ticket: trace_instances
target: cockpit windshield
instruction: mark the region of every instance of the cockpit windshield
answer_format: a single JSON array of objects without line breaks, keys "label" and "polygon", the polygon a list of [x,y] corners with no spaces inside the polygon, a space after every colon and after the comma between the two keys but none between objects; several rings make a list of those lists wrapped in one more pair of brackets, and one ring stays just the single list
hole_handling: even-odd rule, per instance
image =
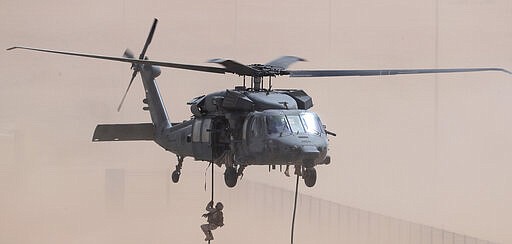
[{"label": "cockpit windshield", "polygon": [[305,130],[303,124],[302,126],[301,118],[298,116],[300,115],[286,115],[287,118],[291,128],[294,133],[305,133]]},{"label": "cockpit windshield", "polygon": [[267,130],[268,134],[272,134],[287,133],[291,132],[290,128],[289,128],[287,120],[285,115],[269,115],[266,117],[267,123]]},{"label": "cockpit windshield", "polygon": [[317,115],[311,112],[303,112],[303,113],[292,115],[266,115],[267,130],[268,134],[292,134],[290,133],[301,134],[306,133],[319,135],[323,132],[322,128],[321,123]]}]

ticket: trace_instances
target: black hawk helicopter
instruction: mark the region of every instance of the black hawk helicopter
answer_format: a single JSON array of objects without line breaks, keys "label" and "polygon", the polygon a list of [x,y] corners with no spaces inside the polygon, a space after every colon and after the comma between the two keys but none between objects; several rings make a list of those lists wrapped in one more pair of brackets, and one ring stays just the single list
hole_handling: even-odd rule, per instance
[{"label": "black hawk helicopter", "polygon": [[[295,165],[295,174],[301,176],[308,187],[315,186],[317,176],[315,166],[329,164],[331,160],[328,154],[328,135],[337,135],[328,131],[316,113],[308,110],[313,107],[312,98],[301,89],[272,89],[271,77],[287,75],[293,77],[365,76],[409,74],[489,71],[512,72],[499,68],[414,69],[370,70],[287,70],[291,64],[305,59],[292,56],[284,56],[265,64],[255,64],[245,65],[232,60],[220,59],[209,60],[224,67],[216,67],[182,64],[149,60],[145,55],[156,28],[157,20],[155,18],[142,51],[137,59],[128,49],[122,57],[107,56],[25,47],[12,47],[6,50],[20,49],[131,63],[133,71],[131,79],[118,108],[119,112],[129,89],[137,74],[140,73],[145,91],[143,110],[149,111],[153,123],[131,124],[101,124],[96,127],[92,141],[123,141],[152,140],[166,150],[176,154],[178,163],[171,177],[176,184],[179,180],[184,158],[192,157],[196,160],[212,162],[220,166],[225,165],[224,179],[227,187],[234,187],[245,168],[250,165],[287,166]],[[159,66],[181,69],[222,74],[231,73],[244,77],[243,85],[234,88],[197,97],[188,102],[193,115],[190,120],[171,124],[155,80],[161,73]],[[262,80],[268,76],[268,87],[264,88]],[[246,77],[249,77],[250,86],[246,86]]]}]

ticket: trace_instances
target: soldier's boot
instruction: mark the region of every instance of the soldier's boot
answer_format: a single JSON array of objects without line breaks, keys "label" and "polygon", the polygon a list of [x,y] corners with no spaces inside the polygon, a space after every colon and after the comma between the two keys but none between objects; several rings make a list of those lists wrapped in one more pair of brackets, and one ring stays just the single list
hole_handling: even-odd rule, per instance
[{"label": "soldier's boot", "polygon": [[294,174],[300,176],[304,175],[303,174],[302,170],[302,166],[295,165],[295,170]]},{"label": "soldier's boot", "polygon": [[205,241],[210,241],[214,239],[213,236],[212,232],[210,231],[208,231],[207,236],[205,239]]}]

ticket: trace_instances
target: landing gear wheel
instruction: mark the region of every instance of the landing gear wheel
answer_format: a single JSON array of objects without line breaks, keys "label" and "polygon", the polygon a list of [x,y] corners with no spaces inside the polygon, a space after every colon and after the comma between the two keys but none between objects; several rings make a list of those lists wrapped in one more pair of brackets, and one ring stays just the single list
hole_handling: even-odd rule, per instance
[{"label": "landing gear wheel", "polygon": [[171,178],[174,183],[178,183],[181,173],[182,165],[184,158],[184,157],[177,155],[178,163],[176,166],[176,168],[172,173]]},{"label": "landing gear wheel", "polygon": [[316,170],[316,169],[312,167],[310,168],[306,168],[304,172],[303,173],[303,178],[306,186],[308,187],[312,187],[315,185],[317,177]]},{"label": "landing gear wheel", "polygon": [[180,171],[176,170],[175,169],[172,173],[171,178],[174,183],[178,183],[181,173]]},{"label": "landing gear wheel", "polygon": [[235,167],[227,167],[224,174],[225,183],[227,186],[231,188],[235,186],[237,182],[238,176],[238,175],[237,171]]}]

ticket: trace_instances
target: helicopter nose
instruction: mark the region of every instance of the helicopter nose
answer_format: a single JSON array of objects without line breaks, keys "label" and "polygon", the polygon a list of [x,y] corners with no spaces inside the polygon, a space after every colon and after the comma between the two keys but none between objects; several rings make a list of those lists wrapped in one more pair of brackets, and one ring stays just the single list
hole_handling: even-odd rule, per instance
[{"label": "helicopter nose", "polygon": [[313,159],[314,159],[320,156],[320,151],[315,146],[305,145],[306,146],[302,146],[302,152],[304,156],[304,158]]}]

